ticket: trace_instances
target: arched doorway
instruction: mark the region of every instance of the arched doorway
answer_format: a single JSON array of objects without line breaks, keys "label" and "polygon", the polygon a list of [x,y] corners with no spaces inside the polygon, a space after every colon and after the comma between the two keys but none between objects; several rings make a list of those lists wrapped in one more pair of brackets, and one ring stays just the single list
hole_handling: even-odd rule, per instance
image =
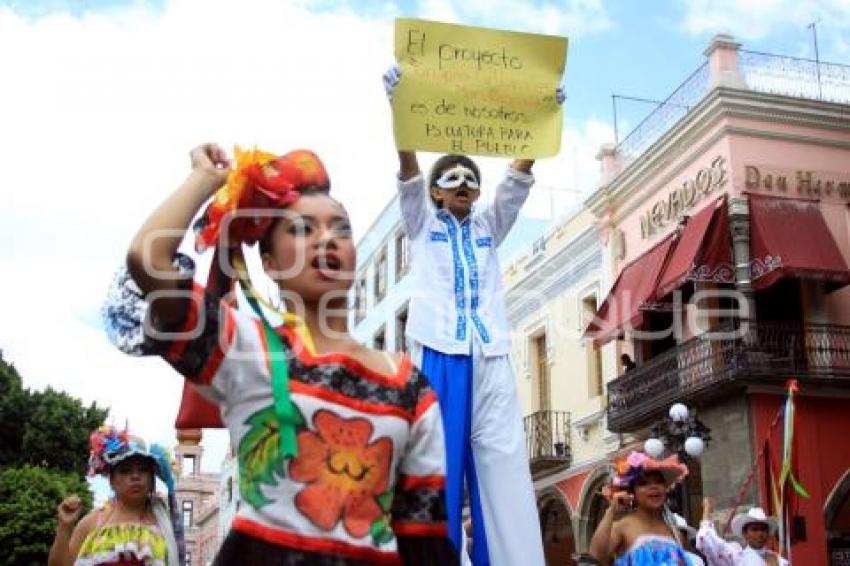
[{"label": "arched doorway", "polygon": [[602,490],[610,481],[609,465],[604,464],[593,471],[588,477],[582,490],[579,506],[580,512],[578,531],[579,551],[585,553],[589,550],[590,541],[599,523],[602,519],[608,507],[608,502],[602,494]]},{"label": "arched doorway", "polygon": [[828,562],[829,566],[842,566],[850,564],[850,469],[848,469],[842,478],[838,481],[827,499],[824,509],[824,515],[827,534],[827,541],[829,557]]},{"label": "arched doorway", "polygon": [[542,493],[538,500],[538,510],[543,541],[546,566],[576,566],[573,557],[576,551],[572,520],[572,515],[563,497],[557,489],[551,488]]}]

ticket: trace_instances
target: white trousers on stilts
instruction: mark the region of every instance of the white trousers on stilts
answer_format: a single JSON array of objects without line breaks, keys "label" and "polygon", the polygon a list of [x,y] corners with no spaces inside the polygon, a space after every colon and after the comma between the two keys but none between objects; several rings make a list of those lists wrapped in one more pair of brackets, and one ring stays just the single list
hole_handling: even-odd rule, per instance
[{"label": "white trousers on stilts", "polygon": [[[471,442],[481,499],[481,503],[490,561],[493,566],[544,566],[545,562],[539,520],[530,472],[521,412],[512,367],[508,356],[484,357],[476,341],[473,350],[473,377]],[[421,365],[422,349],[420,344],[412,342],[410,352],[414,361]]]}]

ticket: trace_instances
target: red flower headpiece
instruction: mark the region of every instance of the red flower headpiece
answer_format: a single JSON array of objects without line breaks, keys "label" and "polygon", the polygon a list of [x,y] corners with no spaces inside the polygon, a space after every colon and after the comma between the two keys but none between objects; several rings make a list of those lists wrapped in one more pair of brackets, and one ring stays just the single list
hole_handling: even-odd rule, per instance
[{"label": "red flower headpiece", "polygon": [[330,182],[324,166],[316,154],[308,150],[296,150],[280,156],[256,149],[244,151],[237,147],[235,151],[235,166],[229,175],[226,184],[214,196],[212,201],[194,226],[196,237],[196,251],[201,252],[216,245],[220,237],[220,232],[227,216],[243,211],[228,223],[227,246],[232,247],[244,243],[251,245],[261,239],[275,219],[258,211],[285,207],[298,199],[301,191],[311,188],[329,192]]}]

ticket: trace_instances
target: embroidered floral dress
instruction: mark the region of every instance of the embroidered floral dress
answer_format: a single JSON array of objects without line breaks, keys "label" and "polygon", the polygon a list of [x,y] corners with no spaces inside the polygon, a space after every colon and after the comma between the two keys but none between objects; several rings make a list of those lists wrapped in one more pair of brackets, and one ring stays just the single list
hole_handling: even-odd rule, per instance
[{"label": "embroidered floral dress", "polygon": [[[170,332],[167,340],[146,340],[145,353],[156,351],[186,378],[194,382],[202,394],[218,403],[238,459],[241,503],[229,537],[224,542],[217,563],[272,564],[452,564],[457,560],[446,536],[443,429],[435,392],[406,356],[392,375],[375,371],[344,354],[312,355],[293,331],[282,326],[278,330],[289,367],[289,388],[297,413],[297,457],[287,459],[281,456],[279,430],[270,381],[269,354],[261,321],[210,296],[195,283],[191,303],[181,326],[162,330]],[[107,316],[123,320],[112,324],[112,332],[119,332],[127,350],[135,349],[131,319],[140,319],[139,297],[126,274],[111,293],[112,305],[107,304]]]}]

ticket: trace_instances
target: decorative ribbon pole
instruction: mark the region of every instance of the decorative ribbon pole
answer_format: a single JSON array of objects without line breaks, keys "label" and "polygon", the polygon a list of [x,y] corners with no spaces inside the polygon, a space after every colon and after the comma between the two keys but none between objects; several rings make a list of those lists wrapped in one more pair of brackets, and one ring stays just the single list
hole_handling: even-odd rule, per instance
[{"label": "decorative ribbon pole", "polygon": [[795,416],[795,407],[794,398],[799,389],[797,380],[791,378],[787,384],[787,394],[784,408],[783,445],[783,457],[778,479],[778,496],[779,530],[780,554],[784,555],[787,550],[790,554],[790,535],[788,527],[788,514],[786,494],[786,487],[789,483],[794,492],[799,496],[807,499],[811,497],[807,491],[798,481],[794,475],[793,468],[793,447]]}]

